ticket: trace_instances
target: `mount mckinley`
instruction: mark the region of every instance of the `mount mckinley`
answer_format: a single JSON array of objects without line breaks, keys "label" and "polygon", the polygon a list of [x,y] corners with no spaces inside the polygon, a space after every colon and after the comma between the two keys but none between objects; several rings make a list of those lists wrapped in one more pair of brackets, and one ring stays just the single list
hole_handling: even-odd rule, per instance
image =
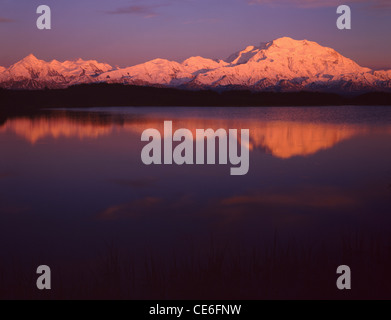
[{"label": "mount mckinley", "polygon": [[181,63],[161,59],[157,59],[138,65],[126,68],[114,68],[108,64],[83,60],[59,62],[55,60],[48,62],[37,59],[33,54],[7,68],[0,67],[0,87],[10,89],[24,89],[65,88],[73,85],[89,83],[118,83],[132,85],[174,87],[200,89],[249,89],[255,91],[302,91],[354,92],[373,91],[391,91],[391,70],[385,71],[376,71],[361,66],[332,49],[307,40],[300,41],[285,37],[263,44],[258,47],[250,46],[245,49],[234,54],[225,60],[215,60],[198,57],[192,57]]}]

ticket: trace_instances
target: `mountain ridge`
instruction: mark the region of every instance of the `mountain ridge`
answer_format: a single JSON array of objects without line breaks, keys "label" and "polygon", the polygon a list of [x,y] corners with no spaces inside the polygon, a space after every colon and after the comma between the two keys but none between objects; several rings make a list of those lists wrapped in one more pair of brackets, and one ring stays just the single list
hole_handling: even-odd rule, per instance
[{"label": "mountain ridge", "polygon": [[115,83],[129,85],[158,86],[175,87],[191,89],[248,89],[254,91],[265,91],[284,92],[297,91],[352,92],[391,91],[391,70],[374,70],[360,66],[352,60],[343,56],[332,48],[325,47],[315,42],[306,40],[295,40],[288,37],[284,37],[269,42],[263,43],[258,46],[249,46],[244,49],[233,54],[224,60],[215,60],[197,56],[188,58],[181,63],[158,58],[144,63],[124,68],[115,68],[108,64],[92,60],[81,60],[60,62],[56,60],[48,62],[38,59],[32,54],[17,62],[8,68],[0,67],[0,87],[10,89],[21,89],[66,88],[73,85],[91,83]]}]

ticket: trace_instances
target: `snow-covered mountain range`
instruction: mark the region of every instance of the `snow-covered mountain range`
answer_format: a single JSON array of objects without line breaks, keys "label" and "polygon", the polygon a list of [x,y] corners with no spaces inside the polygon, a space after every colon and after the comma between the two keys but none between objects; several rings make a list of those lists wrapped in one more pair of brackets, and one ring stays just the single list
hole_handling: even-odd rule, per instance
[{"label": "snow-covered mountain range", "polygon": [[0,87],[16,89],[28,89],[55,88],[62,88],[77,84],[94,82],[97,76],[112,69],[110,65],[96,62],[98,61],[85,61],[81,59],[74,61],[70,61],[60,62],[56,60],[49,62],[37,59],[34,55],[31,54],[20,61],[12,65],[8,68],[0,68]]},{"label": "snow-covered mountain range", "polygon": [[300,41],[285,37],[267,43],[263,43],[258,47],[251,46],[230,56],[225,60],[215,60],[198,57],[192,57],[181,63],[161,59],[157,59],[138,65],[126,68],[114,68],[110,65],[93,61],[86,61],[82,60],[61,62],[54,60],[50,62],[41,61],[31,54],[8,68],[0,67],[0,87],[18,89],[63,88],[76,84],[100,82],[190,88],[243,88],[260,91],[297,91],[297,90],[346,92],[365,91],[391,91],[391,70],[385,71],[375,71],[361,66],[330,48],[324,47],[315,42],[304,40]]}]

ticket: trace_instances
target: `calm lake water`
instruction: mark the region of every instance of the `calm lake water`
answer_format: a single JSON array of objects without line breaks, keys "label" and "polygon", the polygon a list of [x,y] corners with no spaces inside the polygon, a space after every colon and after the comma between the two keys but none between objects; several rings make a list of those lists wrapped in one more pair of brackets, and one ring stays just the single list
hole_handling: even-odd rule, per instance
[{"label": "calm lake water", "polygon": [[[323,107],[319,108],[106,108],[46,111],[29,117],[13,117],[0,124],[0,249],[0,259],[20,266],[31,263],[68,266],[91,261],[107,247],[114,247],[138,256],[146,253],[185,256],[191,247],[197,251],[212,245],[233,248],[256,248],[270,245],[277,238],[280,243],[299,243],[313,246],[333,243],[338,246],[342,237],[358,234],[370,237],[388,237],[391,225],[391,107]],[[164,120],[172,120],[174,129],[187,128],[193,132],[197,129],[250,129],[250,170],[246,176],[230,176],[230,165],[203,165],[185,166],[171,165],[147,166],[142,163],[140,156],[144,143],[140,140],[142,132],[151,127],[162,131]]]}]

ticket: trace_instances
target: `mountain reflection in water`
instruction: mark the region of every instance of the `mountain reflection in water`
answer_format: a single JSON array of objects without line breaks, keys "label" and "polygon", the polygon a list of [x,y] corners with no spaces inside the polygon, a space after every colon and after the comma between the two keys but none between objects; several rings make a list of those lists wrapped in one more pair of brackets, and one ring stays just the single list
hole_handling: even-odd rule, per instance
[{"label": "mountain reflection in water", "polygon": [[[203,119],[188,117],[173,122],[174,129],[187,128],[195,135],[196,129],[204,129],[211,128],[215,130],[220,128],[229,129],[250,129],[250,150],[253,151],[258,149],[263,150],[277,158],[286,159],[296,156],[308,156],[333,147],[343,141],[365,134],[391,134],[391,126],[373,126],[369,124],[340,123],[336,124],[330,123],[317,123],[298,121],[269,121],[250,119]],[[10,119],[0,128],[0,132],[12,132],[25,139],[33,145],[42,140],[49,138],[57,139],[62,138],[76,138],[80,140],[91,139],[97,139],[103,136],[107,136],[117,131],[133,132],[141,135],[146,128],[155,128],[163,132],[163,120],[170,120],[170,116],[158,119],[146,115],[137,119],[123,119],[112,122],[104,118],[95,117],[84,113],[79,113],[77,118],[64,112],[56,114],[54,118],[43,116],[35,118],[22,118]]]},{"label": "mountain reflection in water", "polygon": [[[134,262],[143,273],[151,258],[163,273],[161,256],[179,263],[166,274],[180,274],[182,278],[165,287],[177,298],[203,298],[207,292],[216,292],[207,297],[216,298],[271,297],[251,286],[265,288],[273,278],[275,291],[285,292],[287,281],[295,288],[301,288],[299,273],[313,272],[317,289],[309,287],[307,293],[325,294],[324,286],[331,284],[331,298],[335,289],[335,267],[349,262],[356,272],[361,265],[363,274],[375,277],[367,280],[369,288],[375,280],[382,285],[384,273],[363,268],[369,266],[367,256],[376,253],[376,260],[388,272],[391,261],[385,252],[389,252],[389,231],[391,227],[391,107],[325,107],[316,108],[108,108],[43,111],[38,114],[5,118],[0,126],[0,144],[2,148],[0,163],[0,259],[6,263],[11,255],[18,266],[28,266],[31,261],[90,273],[90,266],[97,266],[97,255],[110,244],[109,258],[116,260],[115,250],[134,253]],[[144,130],[154,128],[162,132],[165,119],[173,121],[173,129],[188,128],[195,134],[195,129],[250,129],[250,171],[246,176],[234,177],[229,175],[229,166],[198,165],[190,166],[165,165],[147,166],[141,162],[141,135]],[[144,285],[151,273],[146,273],[147,278],[135,276],[140,283],[131,292],[145,294],[134,298],[154,297],[159,283],[154,282],[149,293]],[[193,278],[192,287],[202,284],[198,291],[190,290],[183,296],[183,285]],[[268,277],[261,272],[278,263],[279,268]],[[231,288],[226,288],[233,276],[239,281]],[[219,259],[221,252],[225,252],[225,265]],[[177,268],[190,262],[189,268]],[[359,252],[363,260],[355,260]],[[362,287],[362,292],[368,293],[367,287]],[[106,263],[98,273],[106,270]],[[195,271],[194,266],[200,266],[200,271]]]}]

